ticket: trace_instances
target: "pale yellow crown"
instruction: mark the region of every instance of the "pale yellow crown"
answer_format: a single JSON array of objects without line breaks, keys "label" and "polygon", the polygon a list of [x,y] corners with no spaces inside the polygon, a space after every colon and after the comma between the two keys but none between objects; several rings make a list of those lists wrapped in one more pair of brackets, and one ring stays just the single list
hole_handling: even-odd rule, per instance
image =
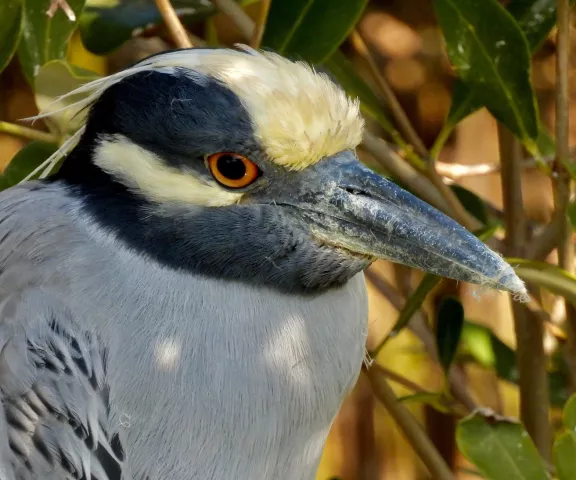
[{"label": "pale yellow crown", "polygon": [[[61,100],[80,94],[86,95],[83,99],[61,109],[82,109],[92,103],[110,86],[135,73],[152,70],[169,72],[176,67],[211,76],[221,81],[236,94],[250,115],[253,127],[258,140],[265,150],[271,161],[292,170],[301,170],[326,157],[347,149],[354,149],[362,139],[363,121],[360,115],[358,102],[349,98],[343,91],[324,74],[316,72],[305,62],[294,62],[274,53],[256,51],[241,45],[241,50],[223,49],[200,49],[172,51],[154,56],[120,72],[89,83],[62,97]],[[51,115],[59,110],[51,109],[40,114],[38,118]],[[69,142],[66,147],[69,152],[75,142]],[[61,151],[64,156],[68,151]]]}]

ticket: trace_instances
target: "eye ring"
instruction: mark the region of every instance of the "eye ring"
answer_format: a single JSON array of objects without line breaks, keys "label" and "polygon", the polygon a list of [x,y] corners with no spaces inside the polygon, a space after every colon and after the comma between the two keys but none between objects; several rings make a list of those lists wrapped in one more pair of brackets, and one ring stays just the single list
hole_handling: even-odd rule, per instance
[{"label": "eye ring", "polygon": [[237,153],[229,152],[219,152],[208,156],[206,161],[208,169],[215,180],[219,183],[226,187],[235,189],[247,187],[255,181],[260,176],[261,172],[257,165],[246,157]]}]

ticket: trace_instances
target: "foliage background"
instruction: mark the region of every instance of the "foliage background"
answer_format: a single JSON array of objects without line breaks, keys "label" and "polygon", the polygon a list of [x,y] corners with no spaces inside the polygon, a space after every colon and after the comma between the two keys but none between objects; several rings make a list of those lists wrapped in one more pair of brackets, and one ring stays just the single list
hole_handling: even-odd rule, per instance
[{"label": "foliage background", "polygon": [[[576,277],[572,277],[572,230],[565,230],[576,209],[572,206],[569,145],[573,145],[576,128],[565,129],[573,115],[575,58],[570,56],[560,69],[555,0],[273,0],[262,44],[330,70],[352,95],[361,96],[370,134],[359,151],[362,160],[428,201],[435,201],[505,254],[530,260],[513,263],[530,283],[532,298],[528,304],[512,308],[509,296],[430,277],[409,270],[380,260],[367,271],[370,305],[368,352],[374,352],[374,364],[345,402],[331,432],[318,478],[352,480],[448,478],[576,478],[576,473],[562,459],[575,459],[574,421],[569,405],[562,420],[562,409],[575,383],[571,322],[575,318],[571,306],[576,296]],[[68,0],[1,0],[0,7],[0,160],[2,187],[8,187],[33,172],[73,130],[69,118],[33,124],[20,120],[38,113],[50,100],[91,78],[115,72],[148,55],[176,46],[153,0]],[[196,45],[229,45],[249,42],[252,23],[262,24],[262,2],[251,0],[239,2],[247,16],[240,15],[225,1],[173,0],[173,4]],[[524,368],[522,419],[546,462],[542,461],[521,427],[499,417],[470,417],[457,427],[462,418],[480,405],[513,419],[521,416],[518,382]],[[408,421],[386,393],[389,384],[410,414]],[[515,356],[519,338],[534,361],[532,365]],[[559,49],[569,49],[574,40],[569,23]],[[548,415],[557,440],[556,455],[550,454],[552,439],[547,431]],[[557,245],[562,245],[561,270],[532,262],[536,260],[559,264]],[[562,157],[554,163],[554,130],[565,133],[556,146]],[[557,128],[555,102],[563,107],[564,122]],[[429,473],[436,456],[449,468]],[[520,331],[533,336],[515,335],[514,322]],[[474,101],[462,102],[472,90]],[[418,423],[424,429],[409,432]]]}]

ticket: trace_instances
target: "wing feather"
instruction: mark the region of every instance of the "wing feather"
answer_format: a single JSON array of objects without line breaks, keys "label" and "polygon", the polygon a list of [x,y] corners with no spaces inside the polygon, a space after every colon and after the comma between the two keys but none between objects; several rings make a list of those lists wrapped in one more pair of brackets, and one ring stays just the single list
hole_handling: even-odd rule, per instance
[{"label": "wing feather", "polygon": [[50,480],[54,479],[89,480],[120,480],[124,453],[116,432],[107,432],[108,388],[106,381],[106,353],[94,332],[82,331],[63,302],[40,288],[29,287],[0,298],[0,399],[2,404],[0,430],[0,448],[5,447],[0,457],[0,472],[5,471],[8,478],[19,480]]}]

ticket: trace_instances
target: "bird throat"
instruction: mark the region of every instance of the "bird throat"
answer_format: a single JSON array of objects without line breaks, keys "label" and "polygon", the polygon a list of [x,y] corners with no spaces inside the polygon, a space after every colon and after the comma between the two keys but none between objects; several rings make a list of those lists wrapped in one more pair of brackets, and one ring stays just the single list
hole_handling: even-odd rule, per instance
[{"label": "bird throat", "polygon": [[54,181],[64,182],[71,194],[79,198],[83,207],[83,214],[88,215],[101,228],[112,234],[127,247],[151,261],[170,268],[210,277],[261,285],[288,293],[315,294],[344,284],[371,263],[371,259],[358,256],[333,246],[321,243],[314,239],[297,213],[275,205],[231,205],[223,207],[209,207],[180,204],[155,204],[118,183],[97,168],[90,173],[90,165],[81,166],[69,158]]}]

